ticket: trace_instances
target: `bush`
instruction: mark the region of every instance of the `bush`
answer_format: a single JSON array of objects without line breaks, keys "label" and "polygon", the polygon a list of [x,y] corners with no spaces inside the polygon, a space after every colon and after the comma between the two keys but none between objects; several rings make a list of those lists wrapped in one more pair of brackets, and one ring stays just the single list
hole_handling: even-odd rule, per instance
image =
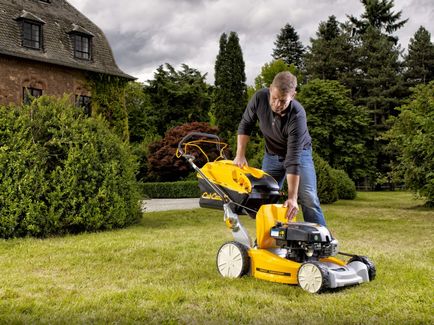
[{"label": "bush", "polygon": [[135,179],[136,163],[126,144],[108,128],[106,123],[99,119],[87,118],[65,98],[61,100],[44,97],[40,97],[29,106],[19,107],[0,107],[0,170],[2,174],[0,185],[0,237],[6,238],[30,235],[40,237],[60,234],[102,230],[126,226],[136,222],[140,216],[138,187]]},{"label": "bush", "polygon": [[356,188],[355,184],[350,178],[346,172],[342,170],[332,169],[331,170],[332,174],[331,174],[334,179],[336,183],[338,196],[339,199],[344,199],[351,200],[356,198]]},{"label": "bush", "polygon": [[143,183],[141,187],[143,193],[145,197],[150,198],[200,198],[200,192],[198,184],[198,181],[179,181],[177,182],[161,182]]},{"label": "bush", "polygon": [[323,204],[327,204],[332,203],[338,200],[338,194],[337,185],[332,173],[332,169],[328,163],[318,155],[314,153],[313,156],[317,178],[317,190],[320,201]]},{"label": "bush", "polygon": [[[148,176],[150,180],[159,181],[174,181],[181,180],[186,177],[191,173],[192,169],[191,165],[183,158],[177,158],[176,153],[179,141],[185,136],[191,132],[198,132],[214,134],[218,134],[218,128],[210,126],[207,122],[191,122],[175,127],[167,131],[163,139],[149,145],[148,164]],[[215,160],[220,155],[215,144],[205,143],[200,145],[204,153],[206,153],[211,161]],[[196,157],[195,164],[201,167],[207,162],[206,157],[198,150],[193,147],[189,147],[189,153]]]}]

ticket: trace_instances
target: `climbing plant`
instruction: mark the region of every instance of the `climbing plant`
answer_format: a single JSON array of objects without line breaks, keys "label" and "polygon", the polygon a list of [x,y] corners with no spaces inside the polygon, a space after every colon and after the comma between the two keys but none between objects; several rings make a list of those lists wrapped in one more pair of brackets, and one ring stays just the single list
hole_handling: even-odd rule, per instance
[{"label": "climbing plant", "polygon": [[92,116],[102,116],[107,121],[113,132],[125,140],[129,140],[128,115],[125,100],[125,91],[128,81],[127,79],[120,77],[96,73],[92,73],[88,75],[88,81],[92,94]]}]

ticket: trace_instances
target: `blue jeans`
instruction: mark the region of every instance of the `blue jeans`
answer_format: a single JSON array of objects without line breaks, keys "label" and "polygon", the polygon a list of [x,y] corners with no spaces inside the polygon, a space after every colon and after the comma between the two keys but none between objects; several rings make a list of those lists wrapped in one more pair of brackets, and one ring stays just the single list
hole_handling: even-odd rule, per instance
[{"label": "blue jeans", "polygon": [[[302,150],[300,170],[300,180],[298,192],[298,200],[302,207],[304,220],[307,222],[311,222],[326,226],[325,220],[317,193],[317,182],[315,169],[312,156],[312,148]],[[283,165],[284,161],[284,157],[265,153],[262,164],[262,169],[275,178],[278,183],[280,188],[282,188],[286,177],[286,171]]]}]

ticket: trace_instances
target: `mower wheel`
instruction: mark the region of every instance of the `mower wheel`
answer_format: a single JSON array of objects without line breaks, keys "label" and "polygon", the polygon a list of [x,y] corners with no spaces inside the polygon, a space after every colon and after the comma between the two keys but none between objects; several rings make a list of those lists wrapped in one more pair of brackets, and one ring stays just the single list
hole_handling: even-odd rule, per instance
[{"label": "mower wheel", "polygon": [[352,257],[347,263],[348,264],[354,261],[359,261],[366,265],[368,270],[369,281],[373,281],[375,279],[376,273],[376,268],[373,262],[369,260],[366,256],[360,256],[356,255]]},{"label": "mower wheel", "polygon": [[299,286],[310,293],[317,293],[326,289],[329,287],[329,274],[328,269],[324,266],[317,262],[307,262],[302,264],[298,271],[297,277]]},{"label": "mower wheel", "polygon": [[242,244],[238,242],[232,241],[226,243],[222,245],[218,251],[216,261],[217,268],[219,273],[224,277],[237,278],[241,277],[246,274],[249,270],[250,264],[250,260],[247,252],[247,248]]}]

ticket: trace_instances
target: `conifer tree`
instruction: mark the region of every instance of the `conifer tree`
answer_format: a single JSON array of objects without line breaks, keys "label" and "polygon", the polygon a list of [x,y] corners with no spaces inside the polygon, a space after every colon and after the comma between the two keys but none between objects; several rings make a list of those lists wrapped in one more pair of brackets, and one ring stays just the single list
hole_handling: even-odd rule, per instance
[{"label": "conifer tree", "polygon": [[407,82],[411,87],[419,83],[427,84],[434,79],[434,45],[431,39],[431,34],[422,26],[419,27],[413,38],[410,39],[408,50],[408,54],[405,58],[404,64],[406,68],[405,77]]},{"label": "conifer tree", "polygon": [[326,22],[321,22],[317,31],[315,39],[311,38],[311,46],[309,46],[305,58],[306,71],[309,79],[320,78],[318,79],[338,80],[349,88],[352,88],[349,80],[355,69],[355,65],[357,61],[355,58],[355,46],[353,38],[351,36],[351,31],[348,26],[337,21],[335,16],[330,16]]},{"label": "conifer tree", "polygon": [[401,74],[401,65],[399,61],[400,50],[389,38],[373,28],[368,28],[367,32],[362,36],[362,46],[358,49],[360,61],[360,71],[359,86],[358,93],[355,99],[356,104],[361,105],[368,108],[374,125],[379,132],[384,131],[386,127],[385,122],[390,115],[396,115],[395,107],[400,105],[403,84]]},{"label": "conifer tree", "polygon": [[213,113],[222,135],[226,136],[230,133],[235,132],[244,110],[247,103],[247,91],[245,71],[245,65],[241,48],[239,44],[239,39],[236,32],[230,32],[229,37],[224,33],[220,36],[220,48],[216,59],[215,68],[215,86],[213,98]]},{"label": "conifer tree", "polygon": [[400,54],[399,46],[396,46],[393,40],[376,29],[370,27],[362,37],[362,44],[358,51],[358,55],[360,63],[358,75],[356,77],[358,86],[354,93],[355,104],[365,107],[370,116],[371,123],[370,130],[372,130],[371,141],[367,143],[368,150],[376,154],[375,171],[377,175],[376,179],[370,179],[371,185],[378,184],[376,185],[388,184],[390,187],[390,180],[386,177],[390,172],[390,164],[394,159],[393,154],[387,151],[385,141],[380,139],[381,134],[385,132],[388,128],[386,121],[390,116],[396,116],[399,112],[395,109],[401,105],[402,98],[404,93],[401,64],[398,59]]},{"label": "conifer tree", "polygon": [[[396,13],[392,11],[394,4],[394,0],[361,0],[361,3],[364,5],[365,11],[358,20],[355,16],[348,16],[349,20],[355,25],[355,32],[361,35],[365,34],[370,26],[375,29],[386,35],[391,36],[391,34],[404,26],[409,19],[401,20],[402,10]],[[397,38],[391,37],[396,43]]]},{"label": "conifer tree", "polygon": [[297,68],[303,70],[303,56],[305,51],[304,47],[302,43],[299,39],[299,36],[294,28],[290,24],[286,24],[280,31],[274,44],[275,45],[272,56],[275,60],[282,59],[289,67],[292,63]]}]

